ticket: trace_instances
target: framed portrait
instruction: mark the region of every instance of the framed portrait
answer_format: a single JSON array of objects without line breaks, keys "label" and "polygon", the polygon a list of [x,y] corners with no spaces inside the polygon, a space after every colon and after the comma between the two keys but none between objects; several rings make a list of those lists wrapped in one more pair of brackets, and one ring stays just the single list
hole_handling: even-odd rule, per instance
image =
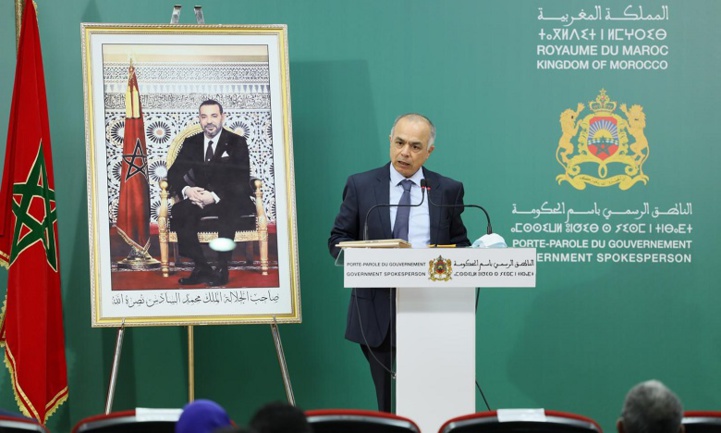
[{"label": "framed portrait", "polygon": [[146,25],[82,23],[81,27],[85,109],[92,323],[93,327],[265,323],[298,323],[301,317],[287,38],[286,25]]}]

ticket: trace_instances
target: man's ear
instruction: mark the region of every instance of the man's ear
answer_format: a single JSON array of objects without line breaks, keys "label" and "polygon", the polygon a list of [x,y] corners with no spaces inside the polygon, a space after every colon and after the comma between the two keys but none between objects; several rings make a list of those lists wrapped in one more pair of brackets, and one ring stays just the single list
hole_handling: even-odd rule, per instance
[{"label": "man's ear", "polygon": [[625,432],[623,424],[623,419],[621,418],[620,417],[617,421],[616,425],[617,431],[619,433],[623,433]]}]

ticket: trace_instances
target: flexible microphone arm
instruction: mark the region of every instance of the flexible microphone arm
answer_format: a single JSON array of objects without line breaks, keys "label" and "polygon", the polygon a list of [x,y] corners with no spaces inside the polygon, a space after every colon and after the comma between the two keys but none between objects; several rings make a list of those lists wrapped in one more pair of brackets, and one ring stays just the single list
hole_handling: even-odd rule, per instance
[{"label": "flexible microphone arm", "polygon": [[368,212],[366,214],[364,222],[363,240],[368,240],[368,218],[371,212],[375,209],[379,207],[416,207],[421,206],[424,202],[427,189],[425,179],[421,179],[421,186],[422,196],[421,201],[417,204],[402,205],[398,204],[393,204],[387,203],[377,204],[369,208]]},{"label": "flexible microphone arm", "polygon": [[[375,209],[381,207],[416,207],[420,206],[424,203],[426,192],[426,183],[425,179],[421,179],[421,188],[422,196],[421,201],[417,204],[404,205],[387,203],[377,204],[370,207],[365,216],[363,232],[363,240],[368,240],[368,219],[371,212]],[[370,356],[387,372],[395,379],[396,372],[392,370],[393,362],[393,356],[391,353],[391,364],[390,369],[380,362],[374,353],[374,349],[369,345],[365,335],[362,320],[362,316],[358,304],[358,298],[354,295],[352,298],[356,308],[358,321],[363,339],[369,350]],[[393,327],[393,314],[391,314],[391,327]],[[393,334],[391,334],[391,344],[393,347]],[[389,310],[391,307],[391,298],[389,298]],[[356,288],[351,289],[355,292]]]},{"label": "flexible microphone arm", "polygon": [[[465,207],[477,208],[483,211],[486,217],[487,221],[487,234],[493,234],[490,217],[488,213],[482,206],[473,204],[468,204],[458,205],[454,204],[448,205],[442,205],[434,203],[431,199],[430,193],[428,196],[429,202],[431,204],[438,207],[460,207],[467,208]],[[426,185],[425,178],[422,182],[422,188],[430,191],[431,188]]]}]

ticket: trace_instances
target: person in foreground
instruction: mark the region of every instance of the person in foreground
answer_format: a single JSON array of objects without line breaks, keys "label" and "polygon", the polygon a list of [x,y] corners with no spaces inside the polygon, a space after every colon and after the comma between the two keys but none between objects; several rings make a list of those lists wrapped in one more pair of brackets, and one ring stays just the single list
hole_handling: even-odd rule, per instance
[{"label": "person in foreground", "polygon": [[618,433],[684,433],[685,429],[682,424],[683,412],[682,404],[677,396],[661,382],[656,380],[650,380],[636,385],[628,392],[623,405],[621,416],[617,422]]},{"label": "person in foreground", "polygon": [[171,192],[182,199],[172,206],[170,223],[172,230],[177,231],[179,254],[194,261],[194,268],[189,276],[178,279],[181,285],[207,284],[211,286],[219,286],[227,284],[229,276],[227,267],[233,251],[218,252],[216,269],[212,268],[204,254],[197,235],[201,218],[212,215],[218,217],[219,237],[233,239],[236,230],[243,229],[244,216],[255,213],[255,209],[250,197],[250,169],[248,145],[245,138],[223,128],[225,117],[221,104],[214,100],[206,100],[199,106],[199,119],[202,132],[185,139],[175,161],[168,170],[168,180]]},{"label": "person in foreground", "polygon": [[225,409],[215,402],[210,400],[199,399],[189,403],[185,406],[175,426],[175,433],[212,433],[219,429],[233,427],[233,423],[226,412]]},{"label": "person in foreground", "polygon": [[256,411],[249,423],[249,430],[253,433],[312,433],[312,429],[306,418],[305,414],[301,409],[287,403],[279,402],[273,402],[265,405]]},{"label": "person in foreground", "polygon": [[[337,243],[344,241],[399,238],[409,241],[413,247],[425,247],[430,244],[454,244],[458,246],[470,246],[466,229],[461,219],[464,191],[462,183],[436,173],[423,167],[433,151],[436,134],[435,127],[427,117],[416,113],[400,115],[395,121],[390,134],[390,162],[381,167],[348,177],[343,193],[343,200],[327,243],[331,254],[336,259],[340,252]],[[345,338],[359,344],[369,364],[376,391],[379,411],[391,412],[391,374],[395,352],[395,290],[391,288],[380,289],[356,288],[351,293]],[[421,182],[424,178],[428,188],[427,195],[420,206],[406,207],[387,206],[398,204],[419,204],[422,199]],[[366,225],[368,237],[364,239]]]}]

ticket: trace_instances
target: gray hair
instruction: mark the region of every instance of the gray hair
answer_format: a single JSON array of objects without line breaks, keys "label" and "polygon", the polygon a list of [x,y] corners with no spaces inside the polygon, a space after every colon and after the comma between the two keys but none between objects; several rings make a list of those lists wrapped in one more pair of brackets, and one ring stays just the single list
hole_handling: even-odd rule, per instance
[{"label": "gray hair", "polygon": [[393,136],[395,125],[401,120],[405,118],[415,121],[424,121],[429,125],[430,129],[430,137],[428,145],[429,148],[433,147],[435,142],[436,134],[436,129],[434,125],[430,120],[430,119],[423,115],[418,113],[407,113],[401,115],[396,118],[391,129],[390,134],[391,138]]},{"label": "gray hair", "polygon": [[680,429],[683,415],[682,405],[678,397],[659,380],[649,380],[633,387],[626,396],[622,410],[621,419],[625,433],[678,433]]}]

